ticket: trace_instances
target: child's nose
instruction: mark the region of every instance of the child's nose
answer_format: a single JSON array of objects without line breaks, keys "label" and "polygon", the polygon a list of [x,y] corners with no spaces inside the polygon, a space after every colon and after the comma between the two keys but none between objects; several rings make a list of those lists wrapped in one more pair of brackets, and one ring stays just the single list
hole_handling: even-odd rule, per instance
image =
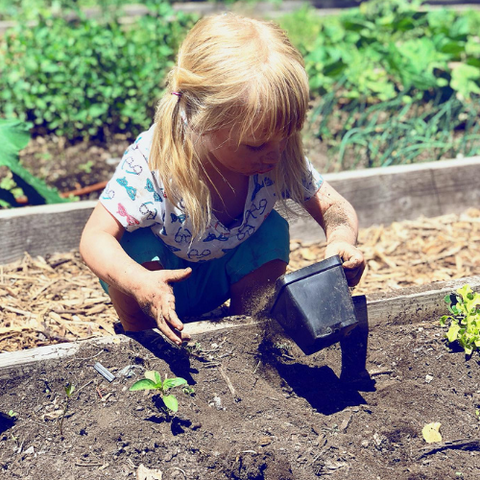
[{"label": "child's nose", "polygon": [[281,142],[276,142],[271,145],[264,158],[264,163],[271,164],[275,164],[279,162],[284,151],[286,146],[286,140],[282,140]]}]

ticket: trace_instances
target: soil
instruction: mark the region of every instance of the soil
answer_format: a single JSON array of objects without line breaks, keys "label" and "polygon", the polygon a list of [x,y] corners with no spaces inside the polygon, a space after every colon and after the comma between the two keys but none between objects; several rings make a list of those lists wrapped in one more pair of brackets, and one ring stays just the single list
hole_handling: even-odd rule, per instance
[{"label": "soil", "polygon": [[[467,359],[462,352],[447,349],[437,320],[407,325],[386,325],[369,332],[368,328],[358,327],[345,340],[306,357],[269,322],[196,335],[191,349],[172,347],[153,331],[106,345],[85,342],[78,353],[61,361],[38,362],[16,370],[1,370],[0,412],[14,411],[14,417],[4,417],[0,435],[0,466],[2,478],[27,480],[40,478],[71,479],[134,478],[143,480],[202,479],[310,480],[317,478],[368,480],[415,480],[480,479],[479,438],[480,373],[478,355]],[[179,405],[178,414],[166,415],[161,397],[153,392],[131,392],[127,389],[147,370],[157,370],[163,376],[185,378],[195,391],[189,395],[176,388]],[[432,422],[439,422],[443,442],[427,444],[422,435],[423,426]],[[116,377],[110,384],[93,367],[98,362]],[[65,414],[67,382],[76,386]]]},{"label": "soil", "polygon": [[[317,478],[368,480],[417,480],[480,479],[479,447],[480,375],[478,353],[467,359],[462,351],[447,348],[437,319],[405,319],[404,325],[384,325],[369,332],[365,322],[343,341],[307,357],[277,329],[275,322],[268,322],[195,335],[189,349],[173,347],[152,331],[129,337],[118,335],[109,343],[80,341],[81,349],[71,357],[0,370],[0,470],[2,478],[23,480],[51,478],[69,480],[109,478],[147,480],[194,479],[311,480]],[[120,157],[127,140],[109,148],[87,144],[70,147],[59,145],[58,155],[51,153],[52,145],[37,139],[23,154],[22,161],[64,192],[107,179],[116,166],[107,159]],[[189,394],[176,389],[179,406],[178,414],[169,414],[156,392],[131,392],[127,389],[148,370],[158,370],[163,377],[184,377],[195,391]],[[392,252],[377,249],[369,264],[372,278],[382,273],[383,266],[408,268],[391,260]],[[428,444],[421,435],[424,425],[439,421],[443,442]],[[111,384],[93,368],[97,361],[116,376]],[[456,268],[475,268],[453,252],[446,252]],[[434,247],[436,241],[424,235],[423,251]],[[66,384],[76,387],[67,404]],[[225,318],[225,322],[249,322],[249,318]],[[400,277],[394,272],[384,285]],[[95,193],[81,198],[97,198]]]}]

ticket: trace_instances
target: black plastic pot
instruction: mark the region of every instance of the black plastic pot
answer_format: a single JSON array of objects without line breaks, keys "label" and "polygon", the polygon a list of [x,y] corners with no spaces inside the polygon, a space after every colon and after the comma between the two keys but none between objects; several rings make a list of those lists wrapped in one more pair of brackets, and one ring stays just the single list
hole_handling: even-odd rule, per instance
[{"label": "black plastic pot", "polygon": [[275,298],[271,313],[272,317],[278,321],[285,331],[297,344],[305,354],[309,355],[340,340],[358,323],[356,318],[354,306],[340,257],[334,256],[320,262],[281,277],[277,280]]}]

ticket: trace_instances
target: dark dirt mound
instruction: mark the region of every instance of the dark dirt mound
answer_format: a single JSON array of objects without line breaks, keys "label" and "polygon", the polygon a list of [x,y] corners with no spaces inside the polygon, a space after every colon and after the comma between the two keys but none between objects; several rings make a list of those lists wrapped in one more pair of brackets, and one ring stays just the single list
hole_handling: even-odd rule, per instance
[{"label": "dark dirt mound", "polygon": [[[306,357],[284,337],[271,331],[269,324],[220,330],[195,336],[191,352],[168,345],[159,337],[139,336],[135,339],[104,345],[87,344],[73,356],[63,360],[31,364],[20,371],[1,370],[0,412],[15,411],[14,421],[5,421],[0,436],[0,467],[4,478],[26,480],[44,478],[67,479],[135,478],[140,479],[224,479],[309,480],[317,478],[368,480],[436,480],[480,478],[478,409],[480,401],[480,375],[478,355],[466,360],[462,351],[452,352],[445,347],[442,328],[435,321],[400,326],[386,325],[369,332],[357,330],[341,345],[337,344]],[[154,393],[131,392],[127,389],[149,369],[157,370],[163,375],[184,377],[195,390],[191,396],[178,389],[179,413],[173,417],[164,414],[160,397]],[[430,422],[440,422],[444,443],[427,444],[422,437],[422,428]],[[117,376],[110,384],[92,367],[98,361]],[[63,416],[66,399],[64,387],[69,382],[77,387]],[[360,376],[364,362],[370,375]],[[124,370],[131,365],[132,377]],[[364,349],[368,337],[368,354]]]}]

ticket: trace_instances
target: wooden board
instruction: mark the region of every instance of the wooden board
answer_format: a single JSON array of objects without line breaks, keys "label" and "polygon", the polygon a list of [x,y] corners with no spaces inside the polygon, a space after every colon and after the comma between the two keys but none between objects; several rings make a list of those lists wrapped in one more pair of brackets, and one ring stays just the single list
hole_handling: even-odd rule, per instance
[{"label": "wooden board", "polygon": [[[450,160],[402,166],[352,171],[325,175],[325,179],[354,205],[362,228],[377,224],[389,224],[395,221],[417,218],[421,216],[433,217],[450,213],[460,213],[468,208],[480,205],[480,157],[473,157],[468,159]],[[67,252],[78,247],[82,230],[96,202],[92,201],[74,203],[21,208],[9,210],[0,210],[0,265],[20,259],[26,251],[33,256],[57,252]],[[290,219],[291,238],[305,241],[320,241],[324,238],[323,231],[314,221],[306,217]]]},{"label": "wooden board", "polygon": [[443,315],[447,314],[446,305],[443,297],[468,283],[474,291],[480,292],[480,275],[460,279],[447,282],[438,282],[416,288],[407,288],[395,291],[388,295],[382,294],[375,294],[367,297],[368,318],[369,326],[371,329],[387,325],[396,325],[417,323],[433,319],[438,319]]},{"label": "wooden board", "polygon": [[19,208],[7,210],[0,210],[0,264],[12,262],[23,257],[26,251],[32,256],[44,255],[57,252],[67,252],[78,247],[82,230],[97,201],[86,201],[73,203]]},{"label": "wooden board", "polygon": [[[444,300],[445,295],[468,283],[474,291],[480,291],[480,275],[449,282],[440,282],[416,288],[407,288],[394,292],[386,296],[374,295],[367,298],[367,305],[368,327],[370,331],[379,328],[383,328],[388,325],[411,324],[434,320],[447,312]],[[8,377],[10,369],[21,369],[44,361],[61,359],[76,354],[82,345],[87,343],[102,344],[109,344],[111,348],[115,348],[115,344],[130,340],[124,334],[115,336],[107,336],[97,339],[40,347],[31,349],[0,354],[0,378]],[[185,330],[193,336],[209,331],[226,330],[233,328],[243,328],[247,330],[260,322],[248,317],[238,317],[238,319],[232,318],[228,321],[211,321],[205,320],[186,324]],[[149,332],[144,333],[148,336]]]},{"label": "wooden board", "polygon": [[[480,203],[480,156],[459,160],[449,160],[409,165],[351,171],[325,175],[325,179],[345,197],[356,209],[361,227],[383,224],[388,225],[395,221],[416,219],[421,216],[434,217],[450,213],[460,213],[471,207],[477,207]],[[310,218],[300,218],[290,221],[291,238],[297,238],[303,241],[314,241],[322,238],[323,232]]]}]

